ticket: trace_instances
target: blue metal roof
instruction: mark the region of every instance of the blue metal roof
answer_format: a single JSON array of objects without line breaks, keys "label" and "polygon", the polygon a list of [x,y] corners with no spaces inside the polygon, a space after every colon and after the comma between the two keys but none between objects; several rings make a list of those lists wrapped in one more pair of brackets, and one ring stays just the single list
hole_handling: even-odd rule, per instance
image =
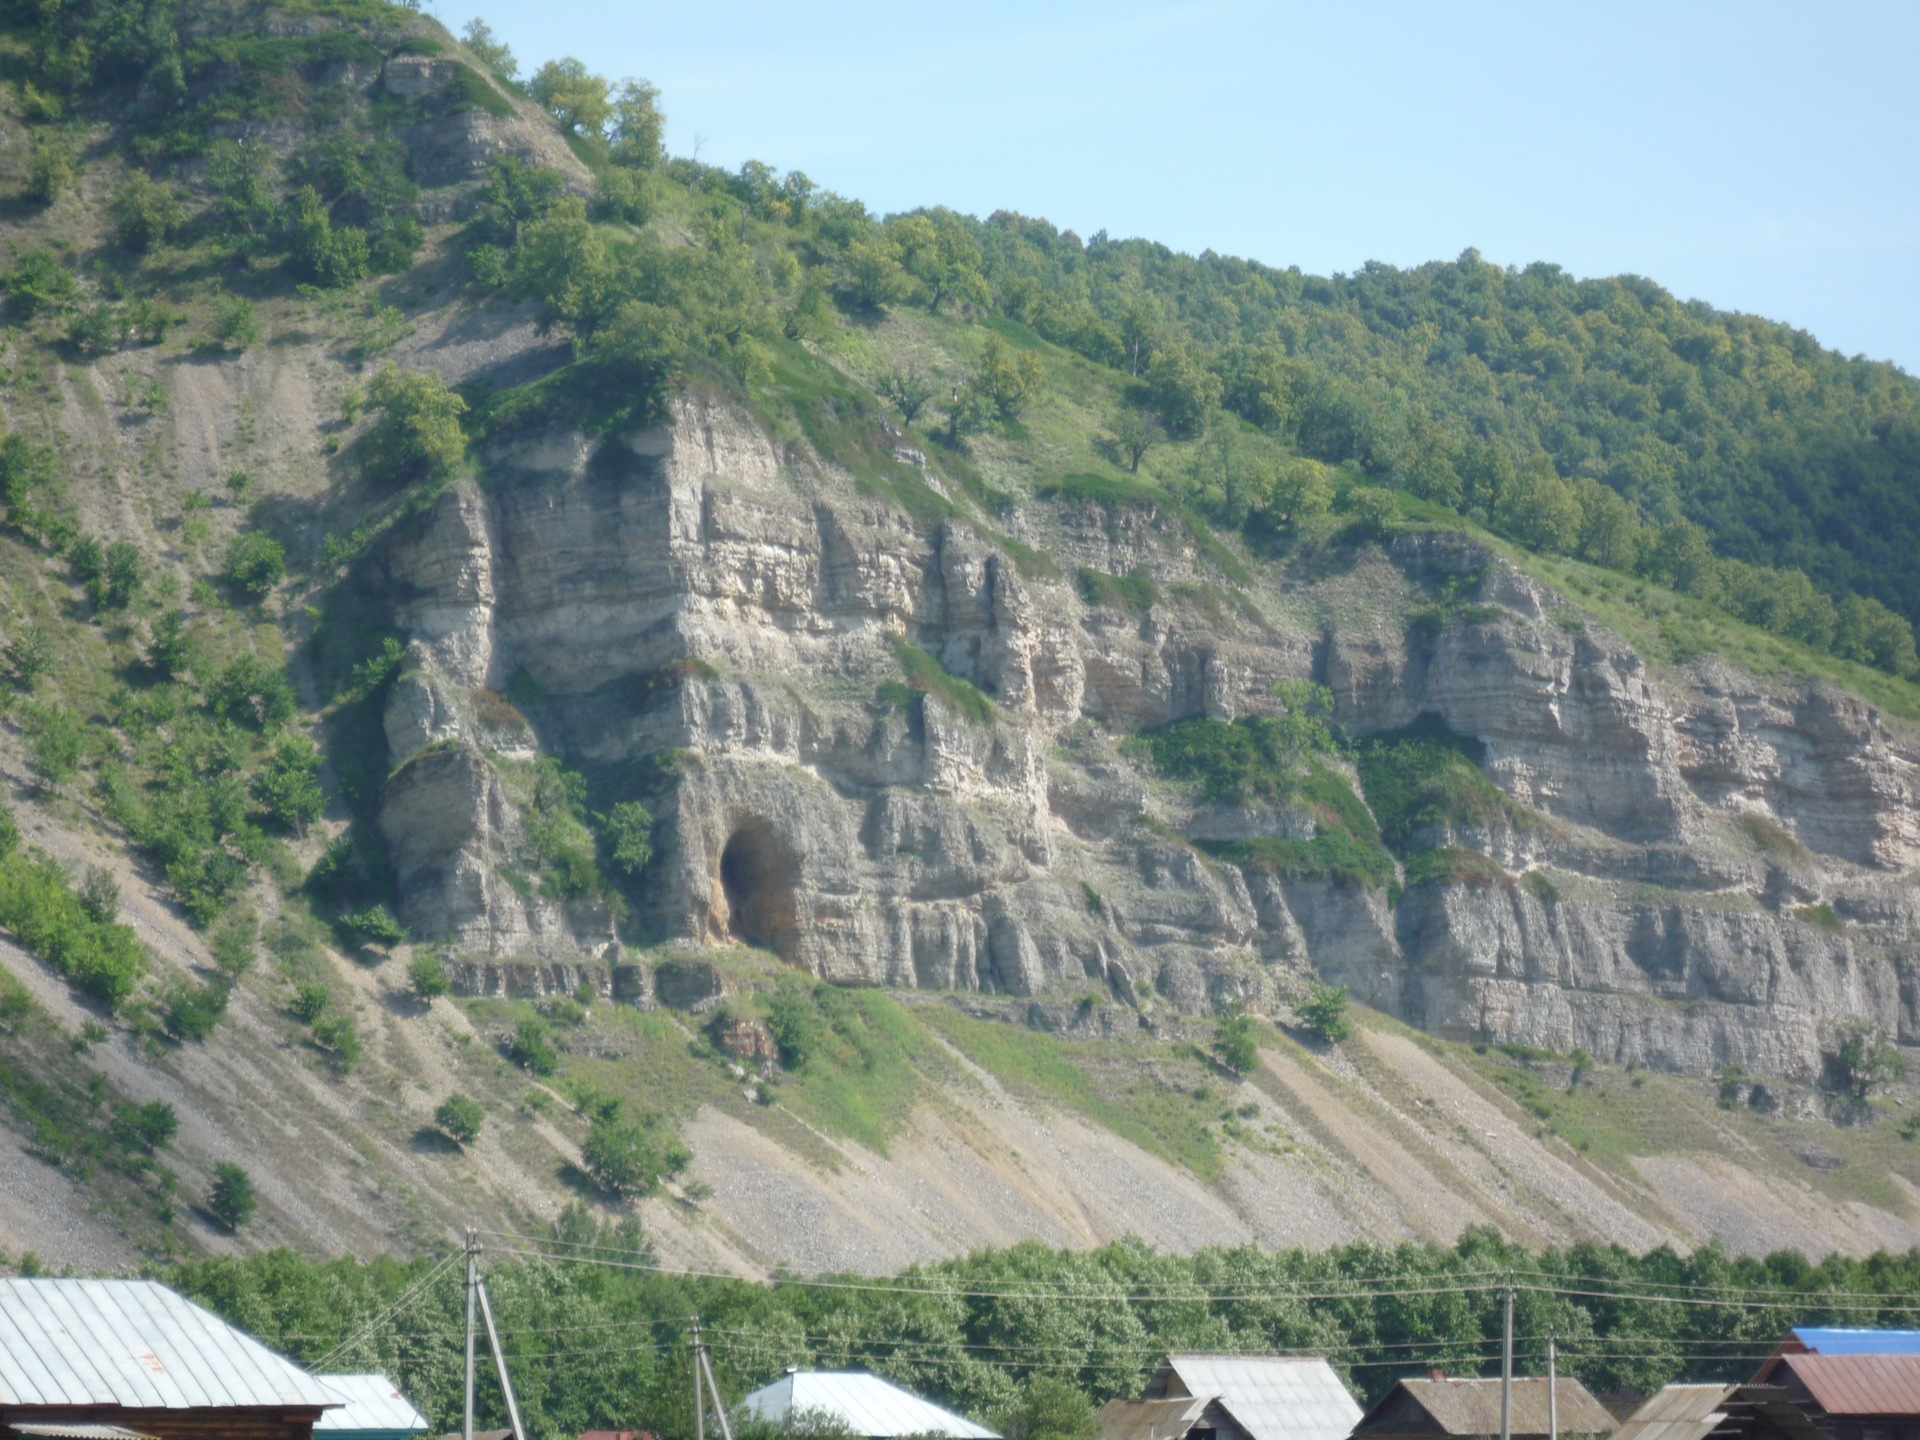
[{"label": "blue metal roof", "polygon": [[1791,1335],[1811,1353],[1822,1355],[1920,1355],[1920,1330],[1886,1330],[1808,1327],[1794,1329]]}]

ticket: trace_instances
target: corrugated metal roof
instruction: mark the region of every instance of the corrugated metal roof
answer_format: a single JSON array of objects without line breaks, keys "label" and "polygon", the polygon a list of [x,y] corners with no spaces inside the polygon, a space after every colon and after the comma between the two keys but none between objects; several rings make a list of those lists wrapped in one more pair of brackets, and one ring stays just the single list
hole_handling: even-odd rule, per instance
[{"label": "corrugated metal roof", "polygon": [[1799,1381],[1828,1415],[1889,1415],[1920,1416],[1920,1354],[1801,1354],[1782,1357],[1770,1380],[1778,1385],[1788,1373]]},{"label": "corrugated metal roof", "polygon": [[1723,1384],[1676,1384],[1667,1386],[1649,1398],[1614,1434],[1613,1440],[1705,1440],[1727,1417],[1722,1405],[1733,1388]]},{"label": "corrugated metal roof", "polygon": [[1100,1440],[1175,1440],[1185,1434],[1213,1401],[1213,1395],[1198,1395],[1163,1399],[1115,1400],[1108,1402],[1098,1413]]},{"label": "corrugated metal roof", "polygon": [[130,1408],[323,1407],[339,1404],[313,1377],[215,1316],[156,1282],[131,1280],[0,1279],[0,1404],[47,1406],[121,1406]]},{"label": "corrugated metal roof", "polygon": [[[1419,1432],[1400,1428],[1404,1422],[1380,1423],[1375,1417],[1389,1415],[1404,1395],[1429,1416],[1434,1427],[1443,1434],[1465,1436],[1500,1434],[1501,1388],[1500,1379],[1422,1379],[1401,1380],[1355,1428],[1355,1435]],[[1562,1434],[1601,1434],[1614,1430],[1614,1419],[1579,1381],[1562,1377],[1556,1383],[1559,1428]],[[1547,1435],[1549,1422],[1548,1385],[1544,1378],[1517,1378],[1512,1381],[1511,1428],[1514,1435]]]},{"label": "corrugated metal roof", "polygon": [[18,1435],[35,1437],[39,1440],[155,1440],[155,1438],[122,1427],[106,1424],[43,1422],[16,1422],[6,1427]]},{"label": "corrugated metal roof", "polygon": [[427,1420],[386,1376],[375,1374],[317,1376],[326,1390],[342,1404],[341,1408],[325,1412],[315,1424],[315,1431],[415,1432],[423,1434],[430,1428]]},{"label": "corrugated metal roof", "polygon": [[1345,1440],[1363,1412],[1326,1360],[1300,1357],[1255,1357],[1183,1354],[1169,1356],[1167,1364],[1190,1395],[1216,1395],[1253,1440]]},{"label": "corrugated metal roof", "polygon": [[757,1417],[777,1424],[791,1411],[822,1411],[841,1419],[855,1436],[876,1439],[912,1435],[944,1435],[956,1440],[999,1440],[996,1434],[867,1372],[793,1371],[744,1398],[740,1407]]},{"label": "corrugated metal roof", "polygon": [[1808,1352],[1823,1355],[1920,1355],[1920,1330],[1890,1330],[1800,1327],[1791,1332],[1793,1338]]}]

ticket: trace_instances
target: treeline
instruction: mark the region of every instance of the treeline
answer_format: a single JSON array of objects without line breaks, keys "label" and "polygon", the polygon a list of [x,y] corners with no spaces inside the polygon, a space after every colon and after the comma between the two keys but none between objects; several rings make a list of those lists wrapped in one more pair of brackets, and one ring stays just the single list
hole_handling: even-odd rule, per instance
[{"label": "treeline", "polygon": [[[569,1260],[493,1255],[484,1264],[519,1396],[535,1434],[570,1437],[586,1427],[638,1427],[666,1437],[692,1434],[686,1325],[697,1314],[706,1326],[724,1393],[736,1399],[791,1366],[865,1367],[975,1416],[1004,1418],[1041,1378],[1069,1383],[1088,1403],[1130,1394],[1167,1351],[1320,1354],[1332,1360],[1364,1403],[1409,1374],[1494,1372],[1501,1330],[1501,1283],[1516,1283],[1517,1364],[1528,1374],[1543,1370],[1547,1336],[1557,1336],[1563,1367],[1600,1393],[1649,1391],[1671,1380],[1745,1379],[1791,1325],[1904,1326],[1920,1291],[1920,1252],[1812,1262],[1792,1252],[1737,1260],[1711,1244],[1685,1258],[1665,1248],[1637,1257],[1617,1248],[1587,1244],[1535,1254],[1476,1228],[1453,1246],[1356,1244],[1324,1251],[1213,1248],[1177,1257],[1128,1240],[1089,1252],[1058,1252],[1030,1243],[838,1288],[798,1282],[769,1286],[656,1272],[635,1222],[605,1227],[576,1208],[550,1236],[503,1244]],[[380,1312],[433,1268],[428,1261],[309,1261],[285,1251],[171,1266],[160,1276],[292,1357],[337,1371],[375,1369],[391,1375],[441,1429],[458,1423],[464,1302],[457,1260],[389,1320]],[[480,1424],[506,1423],[492,1385],[482,1386]]]}]

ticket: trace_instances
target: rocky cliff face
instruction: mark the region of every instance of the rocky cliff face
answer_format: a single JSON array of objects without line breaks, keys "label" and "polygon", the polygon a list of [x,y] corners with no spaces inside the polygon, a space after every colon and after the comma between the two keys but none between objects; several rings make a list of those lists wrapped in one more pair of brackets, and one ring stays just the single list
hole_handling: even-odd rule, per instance
[{"label": "rocky cliff face", "polygon": [[[1093,986],[1198,1012],[1234,996],[1280,1002],[1316,973],[1430,1030],[1702,1073],[1728,1064],[1803,1079],[1817,1076],[1834,1027],[1856,1018],[1920,1044],[1913,869],[1920,856],[1913,747],[1862,702],[1828,689],[1765,687],[1716,662],[1656,677],[1627,644],[1468,539],[1409,535],[1333,574],[1228,588],[1174,519],[1079,501],[1035,502],[1009,518],[1024,546],[957,518],[924,532],[892,504],[721,405],[684,400],[669,427],[612,440],[541,434],[488,456],[487,482],[454,488],[384,555],[393,611],[411,641],[385,716],[391,766],[382,821],[415,937],[445,939],[482,970],[518,961],[621,960],[615,921],[603,903],[555,900],[525,881],[526,819],[512,774],[542,752],[597,773],[635,775],[660,824],[627,941],[749,941],[828,981],[1017,993]],[[1277,681],[1323,682],[1351,734],[1379,734],[1431,716],[1484,746],[1486,773],[1537,823],[1467,827],[1429,839],[1490,857],[1472,881],[1379,889],[1245,873],[1192,843],[1311,836],[1313,817],[1290,808],[1208,808],[1157,780],[1120,743],[1129,733],[1189,717],[1274,713]],[[1088,604],[1066,573],[1151,574],[1159,599],[1136,611]],[[983,717],[962,690],[901,688],[900,643],[915,645],[994,702]],[[1442,585],[1457,603],[1409,618]]]}]

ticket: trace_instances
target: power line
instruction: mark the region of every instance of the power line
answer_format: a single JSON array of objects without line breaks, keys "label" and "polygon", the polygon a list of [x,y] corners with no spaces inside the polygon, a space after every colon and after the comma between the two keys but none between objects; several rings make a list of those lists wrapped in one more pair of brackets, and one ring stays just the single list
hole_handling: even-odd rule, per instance
[{"label": "power line", "polygon": [[428,1273],[406,1289],[384,1310],[378,1313],[358,1330],[313,1362],[309,1369],[322,1371],[332,1360],[355,1344],[418,1297],[432,1281],[445,1271],[461,1256],[456,1251],[434,1266]]}]

